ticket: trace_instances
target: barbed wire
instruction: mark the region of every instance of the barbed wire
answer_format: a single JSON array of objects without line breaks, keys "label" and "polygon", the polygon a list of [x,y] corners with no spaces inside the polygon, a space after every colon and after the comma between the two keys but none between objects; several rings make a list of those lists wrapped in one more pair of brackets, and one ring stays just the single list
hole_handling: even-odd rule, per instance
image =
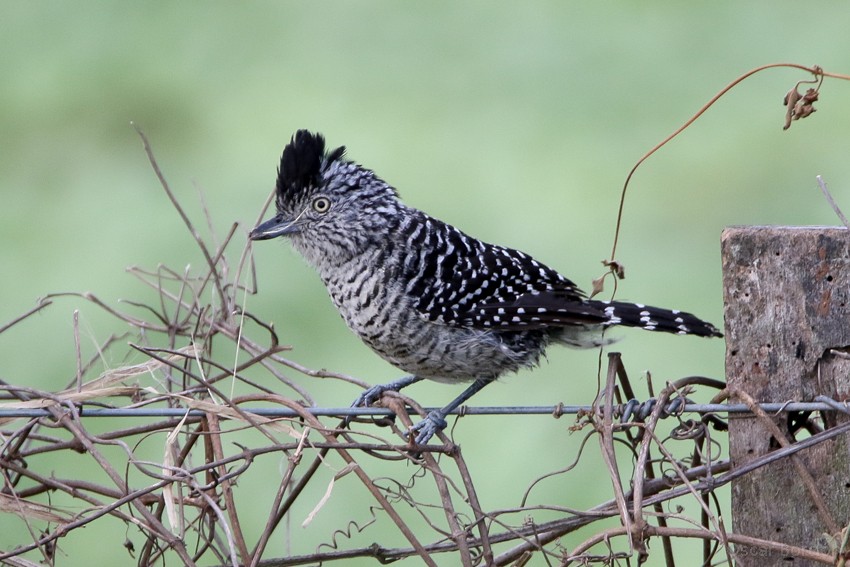
[{"label": "barbed wire", "polygon": [[[565,405],[559,404],[551,406],[464,406],[452,411],[449,415],[469,416],[476,415],[551,415],[555,417],[596,411],[593,405]],[[81,418],[150,417],[202,417],[209,413],[204,410],[171,407],[167,408],[97,408],[81,406],[78,411]],[[839,401],[820,395],[816,401],[806,402],[761,403],[756,406],[767,413],[833,411],[850,413],[850,406],[847,402]],[[681,403],[676,399],[669,403],[662,412],[663,417],[691,413],[705,414],[710,413],[723,413],[732,414],[753,413],[753,408],[745,404],[707,403]],[[387,417],[395,414],[392,410],[376,407],[307,407],[302,410],[316,417]],[[627,422],[632,414],[636,416],[649,415],[657,400],[652,398],[643,402],[635,400],[613,406],[615,414],[621,416],[621,421]],[[30,418],[49,417],[54,414],[47,408],[0,408],[0,418]],[[241,407],[244,412],[270,418],[298,418],[301,412],[285,408]],[[424,411],[428,412],[438,408],[424,407]]]}]

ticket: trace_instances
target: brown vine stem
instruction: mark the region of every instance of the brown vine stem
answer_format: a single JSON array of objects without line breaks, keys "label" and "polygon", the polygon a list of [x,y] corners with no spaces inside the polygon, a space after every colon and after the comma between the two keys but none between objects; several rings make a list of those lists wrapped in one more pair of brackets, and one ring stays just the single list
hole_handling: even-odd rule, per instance
[{"label": "brown vine stem", "polygon": [[[738,534],[731,533],[726,535],[730,543],[749,546],[782,553],[785,555],[829,565],[833,564],[832,556],[812,550]],[[600,532],[587,540],[573,550],[570,556],[561,563],[561,567],[567,567],[576,562],[584,564],[581,555],[593,546],[606,541],[614,537],[627,535],[626,529],[622,527],[617,527]],[[646,530],[646,536],[661,536],[693,538],[715,540],[719,535],[708,530],[689,528],[668,527],[664,528],[647,525]]]},{"label": "brown vine stem", "polygon": [[685,130],[721,98],[741,82],[758,73],[769,69],[780,68],[787,68],[796,69],[808,72],[817,77],[827,77],[844,80],[850,80],[850,75],[827,72],[817,66],[809,66],[793,63],[784,62],[764,65],[753,69],[739,76],[723,88],[706,103],[689,119],[672,133],[657,144],[640,158],[632,168],[628,174],[621,192],[617,214],[614,239],[609,263],[615,263],[616,252],[621,228],[625,198],[630,181],[637,169],[653,154]]}]

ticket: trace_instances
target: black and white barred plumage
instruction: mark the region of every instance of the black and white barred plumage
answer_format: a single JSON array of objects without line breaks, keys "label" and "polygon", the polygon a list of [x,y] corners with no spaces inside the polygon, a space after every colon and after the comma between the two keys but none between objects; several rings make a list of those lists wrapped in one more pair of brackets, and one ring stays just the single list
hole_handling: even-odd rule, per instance
[{"label": "black and white barred plumage", "polygon": [[317,270],[345,322],[364,342],[389,362],[413,375],[408,379],[368,391],[355,403],[368,405],[387,389],[397,389],[424,378],[445,381],[474,381],[473,385],[450,405],[417,426],[417,442],[423,443],[445,424],[444,416],[489,382],[506,373],[536,364],[550,342],[586,348],[603,344],[601,330],[614,324],[704,337],[721,336],[716,327],[688,313],[623,302],[590,301],[572,281],[520,251],[483,242],[400,202],[394,188],[360,165],[344,159],[344,146],[326,153],[323,136],[300,129],[283,151],[277,181],[276,216],[252,230],[251,240],[288,236],[296,250]]}]

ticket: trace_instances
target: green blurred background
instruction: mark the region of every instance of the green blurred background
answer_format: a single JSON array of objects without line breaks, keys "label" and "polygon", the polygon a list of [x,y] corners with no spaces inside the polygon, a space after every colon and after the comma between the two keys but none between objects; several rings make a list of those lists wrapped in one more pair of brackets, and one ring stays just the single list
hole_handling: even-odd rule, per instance
[{"label": "green blurred background", "polygon": [[[829,71],[850,73],[850,11],[837,2],[667,3],[531,3],[276,2],[138,3],[2,2],[0,28],[0,190],[3,196],[0,248],[0,324],[31,308],[39,297],[55,291],[91,291],[108,302],[145,296],[145,288],[123,270],[128,266],[202,266],[202,257],[154,177],[131,121],[146,131],[168,180],[196,223],[204,227],[200,190],[219,236],[238,221],[238,251],[272,187],[280,152],[296,128],[315,129],[398,188],[406,201],[483,239],[523,249],[588,288],[610,252],[619,193],[631,165],[727,83],[754,66],[781,61],[820,65]],[[837,201],[850,211],[850,167],[845,139],[850,123],[850,85],[827,79],[815,115],[783,132],[783,95],[806,73],[774,69],[747,80],[637,171],[627,200],[618,258],[627,268],[617,297],[693,311],[719,324],[723,321],[719,238],[722,227],[735,224],[836,224],[837,220],[817,188],[815,175],[824,175]],[[348,373],[377,384],[400,374],[348,334],[316,277],[284,243],[262,243],[254,248],[261,294],[247,298],[248,309],[275,321],[283,341],[296,347],[289,357],[307,366]],[[517,493],[509,490],[570,462],[575,454],[549,454],[565,446],[571,419],[466,418],[454,432],[477,477],[484,509],[519,505]],[[127,330],[81,300],[66,299],[0,336],[0,379],[46,389],[60,389],[74,374],[72,311],[79,308],[85,355],[108,335]],[[542,367],[491,386],[473,400],[476,405],[590,403],[596,391],[597,353],[553,350]],[[655,386],[687,374],[723,377],[723,342],[623,331],[617,345],[634,380],[651,369]],[[582,509],[610,497],[610,485],[595,456],[584,467],[540,490],[539,502]],[[94,541],[117,562],[132,562],[122,548],[124,528],[100,528],[100,522],[61,541],[64,564],[84,564]],[[291,538],[305,554],[340,524],[333,517],[302,530],[294,517]],[[460,391],[444,384],[418,385],[409,393],[426,405],[441,405]],[[346,405],[357,393],[351,388],[308,384],[324,406]],[[0,515],[2,549],[9,549],[27,535]],[[364,496],[347,502],[343,491],[332,500],[343,512],[363,519]],[[402,479],[412,471],[400,465],[385,473]],[[282,541],[269,549],[269,557],[284,553]],[[588,536],[565,541],[568,548]]]}]

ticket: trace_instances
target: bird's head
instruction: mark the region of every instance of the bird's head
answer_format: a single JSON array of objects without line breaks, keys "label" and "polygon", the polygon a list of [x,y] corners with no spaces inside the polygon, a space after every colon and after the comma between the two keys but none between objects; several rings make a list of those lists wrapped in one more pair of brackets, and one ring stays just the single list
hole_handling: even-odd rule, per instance
[{"label": "bird's head", "polygon": [[355,253],[368,239],[379,238],[393,227],[387,226],[387,221],[401,205],[394,189],[369,170],[344,158],[345,148],[339,147],[326,153],[324,136],[299,129],[285,148],[281,158],[276,187],[276,215],[253,229],[249,236],[251,240],[264,240],[284,236],[289,236],[297,250],[310,260],[319,255],[349,255]]}]

